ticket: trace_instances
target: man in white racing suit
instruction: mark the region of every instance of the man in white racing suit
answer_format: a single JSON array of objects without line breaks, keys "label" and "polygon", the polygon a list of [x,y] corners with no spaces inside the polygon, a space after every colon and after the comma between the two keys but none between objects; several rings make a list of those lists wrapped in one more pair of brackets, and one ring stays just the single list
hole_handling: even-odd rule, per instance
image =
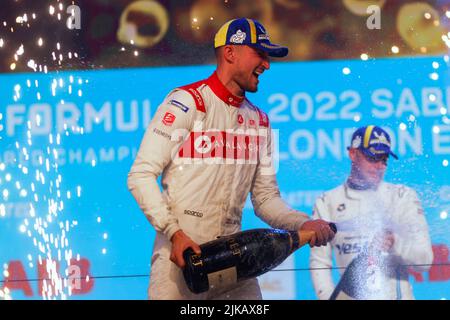
[{"label": "man in white racing suit", "polygon": [[389,156],[397,158],[390,148],[390,137],[386,131],[376,126],[361,127],[353,133],[349,154],[352,163],[350,176],[344,184],[324,194],[316,200],[313,217],[335,222],[338,228],[336,236],[327,246],[311,249],[310,265],[314,288],[319,299],[329,299],[335,288],[332,277],[332,251],[341,275],[356,256],[367,249],[372,254],[375,261],[382,261],[384,272],[378,272],[370,287],[363,287],[363,275],[357,275],[354,286],[363,293],[364,299],[379,299],[383,300],[404,299],[414,299],[412,289],[408,279],[408,266],[418,271],[426,271],[432,262],[433,257],[428,228],[420,202],[415,191],[405,186],[382,182]]},{"label": "man in white racing suit", "polygon": [[[310,220],[307,215],[289,208],[281,199],[272,163],[271,132],[267,115],[249,102],[245,97],[245,91],[256,92],[260,74],[269,68],[269,56],[284,57],[289,49],[271,43],[263,26],[255,20],[242,18],[229,21],[216,34],[215,45],[218,64],[215,72],[207,79],[176,89],[169,93],[160,106],[146,131],[136,158],[128,176],[128,187],[146,216],[157,232],[152,256],[149,295],[149,299],[262,299],[257,279],[252,279],[239,283],[225,293],[213,290],[198,295],[190,292],[183,279],[182,268],[186,265],[182,255],[188,247],[200,254],[199,245],[222,236],[240,232],[242,212],[249,191],[256,214],[274,228],[312,230],[316,232],[316,237],[310,241],[310,246],[323,246],[335,236],[327,222],[322,220]],[[162,173],[162,194],[156,180]]]}]

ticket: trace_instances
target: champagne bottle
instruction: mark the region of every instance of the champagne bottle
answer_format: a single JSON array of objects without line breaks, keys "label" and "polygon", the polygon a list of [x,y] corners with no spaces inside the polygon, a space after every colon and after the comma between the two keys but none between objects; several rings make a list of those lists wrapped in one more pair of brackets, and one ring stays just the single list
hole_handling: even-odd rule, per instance
[{"label": "champagne bottle", "polygon": [[[183,273],[187,285],[193,293],[201,293],[213,288],[218,289],[223,289],[237,282],[261,275],[281,264],[290,254],[310,241],[315,234],[315,231],[291,231],[275,229],[252,229],[216,239],[201,245],[201,255],[196,255],[190,247],[183,254],[186,264]],[[336,233],[336,226],[330,222],[331,229]]]},{"label": "champagne bottle", "polygon": [[385,258],[385,253],[381,251],[366,249],[355,257],[347,267],[335,289],[329,299],[332,300],[359,300],[380,299],[384,299],[385,295],[385,290],[389,290],[383,282],[386,274],[388,274],[390,267]]}]

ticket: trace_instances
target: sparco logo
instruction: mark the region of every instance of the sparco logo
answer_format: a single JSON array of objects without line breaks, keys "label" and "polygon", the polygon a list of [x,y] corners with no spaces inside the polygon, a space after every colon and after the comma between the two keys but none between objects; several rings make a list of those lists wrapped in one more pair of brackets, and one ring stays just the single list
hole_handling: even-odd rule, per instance
[{"label": "sparco logo", "polygon": [[189,210],[184,210],[184,214],[185,214],[198,217],[203,217],[203,213],[197,211]]},{"label": "sparco logo", "polygon": [[193,94],[199,105],[203,106],[203,100],[201,96],[199,94],[195,89],[190,88],[189,91],[189,93],[190,91],[192,95]]}]

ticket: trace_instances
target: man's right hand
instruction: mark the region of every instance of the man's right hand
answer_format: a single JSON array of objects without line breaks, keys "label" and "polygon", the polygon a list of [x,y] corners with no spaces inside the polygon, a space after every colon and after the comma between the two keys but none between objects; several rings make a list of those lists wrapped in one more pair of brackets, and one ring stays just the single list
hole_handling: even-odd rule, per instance
[{"label": "man's right hand", "polygon": [[175,263],[178,267],[183,268],[185,267],[185,262],[183,257],[183,253],[186,249],[191,248],[197,254],[201,254],[201,250],[198,244],[196,243],[190,238],[181,230],[179,230],[173,234],[171,239],[172,245],[170,260]]},{"label": "man's right hand", "polygon": [[310,242],[310,247],[318,246],[324,246],[334,238],[335,232],[331,228],[329,222],[321,219],[317,219],[315,220],[309,220],[302,224],[299,230],[310,230],[315,232],[315,236],[313,236]]}]

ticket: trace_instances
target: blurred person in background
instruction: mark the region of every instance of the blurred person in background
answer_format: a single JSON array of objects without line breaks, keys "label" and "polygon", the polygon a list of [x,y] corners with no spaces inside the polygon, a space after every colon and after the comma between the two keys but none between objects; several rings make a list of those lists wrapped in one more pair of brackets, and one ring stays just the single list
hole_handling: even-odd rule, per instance
[{"label": "blurred person in background", "polygon": [[[326,192],[315,201],[313,218],[336,222],[339,231],[336,236],[327,246],[311,249],[310,264],[314,288],[319,299],[329,299],[335,289],[331,269],[333,265],[332,252],[342,277],[345,269],[359,254],[369,252],[367,265],[369,269],[355,268],[360,274],[349,273],[349,278],[344,280],[351,286],[360,298],[389,300],[414,298],[411,286],[408,280],[408,266],[419,272],[427,271],[433,259],[431,243],[427,224],[421,204],[415,190],[400,184],[392,184],[383,181],[389,157],[398,158],[391,150],[391,140],[389,134],[380,127],[371,125],[356,130],[352,136],[351,145],[348,149],[351,162],[351,172],[345,183],[330,191]],[[366,272],[370,273],[371,264],[380,264],[378,270],[384,271],[372,274],[371,284],[366,283]],[[346,295],[338,295],[338,299]]]},{"label": "blurred person in background", "polygon": [[[213,289],[201,294],[194,294],[190,292],[183,278],[182,268],[186,265],[182,253],[190,247],[199,255],[200,244],[241,231],[242,211],[249,192],[256,214],[273,228],[296,230],[313,230],[317,234],[310,242],[311,247],[324,245],[335,236],[325,220],[310,220],[306,214],[292,209],[281,199],[272,162],[271,131],[267,115],[245,98],[245,92],[257,92],[260,77],[270,66],[269,57],[284,57],[289,53],[287,48],[271,43],[265,28],[256,20],[241,18],[228,21],[217,32],[214,43],[217,61],[217,70],[208,78],[189,85],[177,88],[170,92],[158,109],[145,134],[136,158],[128,176],[128,187],[146,216],[157,232],[151,263],[149,299],[262,299],[261,291],[256,278],[237,283],[225,292]],[[162,174],[163,194],[159,188],[157,179]]]}]

